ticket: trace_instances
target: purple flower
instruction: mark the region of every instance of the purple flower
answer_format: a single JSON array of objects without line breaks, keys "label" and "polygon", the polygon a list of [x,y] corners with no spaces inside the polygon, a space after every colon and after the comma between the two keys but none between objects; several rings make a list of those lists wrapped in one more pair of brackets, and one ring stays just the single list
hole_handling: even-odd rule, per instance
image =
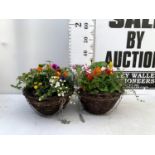
[{"label": "purple flower", "polygon": [[65,80],[65,79],[62,75],[60,78],[61,80]]},{"label": "purple flower", "polygon": [[54,70],[58,70],[60,67],[56,64],[51,64],[51,68],[56,69]]}]

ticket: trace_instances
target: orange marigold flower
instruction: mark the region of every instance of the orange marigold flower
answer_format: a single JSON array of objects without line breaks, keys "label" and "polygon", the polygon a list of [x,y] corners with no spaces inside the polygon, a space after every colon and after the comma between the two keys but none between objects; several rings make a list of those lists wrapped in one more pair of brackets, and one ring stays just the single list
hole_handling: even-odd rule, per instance
[{"label": "orange marigold flower", "polygon": [[37,71],[41,72],[43,70],[42,67],[38,66]]},{"label": "orange marigold flower", "polygon": [[101,68],[100,67],[96,67],[93,71],[93,75],[96,76],[100,75],[102,72]]},{"label": "orange marigold flower", "polygon": [[66,77],[68,76],[68,72],[66,71],[64,71],[63,76]]},{"label": "orange marigold flower", "polygon": [[56,73],[56,76],[60,76],[61,74],[58,70]]}]

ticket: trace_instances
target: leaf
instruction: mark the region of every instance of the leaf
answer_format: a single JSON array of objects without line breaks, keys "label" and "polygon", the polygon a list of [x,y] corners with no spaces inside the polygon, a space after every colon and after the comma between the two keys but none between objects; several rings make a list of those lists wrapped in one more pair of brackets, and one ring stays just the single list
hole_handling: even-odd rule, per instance
[{"label": "leaf", "polygon": [[93,69],[97,67],[97,66],[100,67],[106,67],[107,65],[107,63],[102,61],[98,62],[96,62],[91,65],[90,68]]}]

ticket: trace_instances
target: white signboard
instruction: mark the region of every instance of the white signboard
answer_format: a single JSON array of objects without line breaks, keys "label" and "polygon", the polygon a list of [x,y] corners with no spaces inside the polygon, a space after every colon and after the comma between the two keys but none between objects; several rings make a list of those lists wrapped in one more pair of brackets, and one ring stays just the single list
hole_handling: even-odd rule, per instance
[{"label": "white signboard", "polygon": [[104,20],[96,20],[96,44],[95,61],[113,61],[114,67],[119,68],[124,71],[124,73],[127,78],[126,83],[127,81],[127,88],[136,88],[140,89],[142,88],[151,89],[155,88],[155,19],[108,19]]}]

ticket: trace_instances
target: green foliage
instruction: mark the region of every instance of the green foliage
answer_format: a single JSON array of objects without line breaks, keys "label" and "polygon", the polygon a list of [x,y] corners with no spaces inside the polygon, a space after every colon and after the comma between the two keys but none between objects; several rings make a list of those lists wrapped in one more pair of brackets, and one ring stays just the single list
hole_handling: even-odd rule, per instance
[{"label": "green foliage", "polygon": [[40,64],[39,63],[38,68],[32,69],[28,72],[26,73],[24,73],[20,76],[18,76],[16,85],[10,85],[13,87],[19,89],[30,89],[35,96],[39,98],[37,99],[40,101],[44,100],[49,96],[55,96],[55,95],[59,96],[63,96],[73,90],[73,75],[72,71],[68,68],[61,68],[55,64],[50,64],[51,63],[47,64]]},{"label": "green foliage", "polygon": [[98,62],[96,62],[92,63],[90,67],[91,69],[95,69],[97,67],[106,67],[107,65],[107,63],[102,61]]},{"label": "green foliage", "polygon": [[93,63],[91,66],[85,67],[86,68],[81,67],[81,71],[78,67],[78,71],[79,70],[77,74],[78,80],[78,84],[80,88],[84,91],[89,92],[93,94],[100,93],[107,93],[122,92],[124,91],[125,79],[122,72],[120,71],[113,71],[112,64],[107,64],[104,62],[95,62],[97,63]]}]

